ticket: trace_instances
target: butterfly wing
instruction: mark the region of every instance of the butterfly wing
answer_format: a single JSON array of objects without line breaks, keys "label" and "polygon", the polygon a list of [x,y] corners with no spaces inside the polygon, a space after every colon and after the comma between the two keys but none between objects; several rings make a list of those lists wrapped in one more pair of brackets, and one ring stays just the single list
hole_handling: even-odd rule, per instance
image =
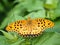
[{"label": "butterfly wing", "polygon": [[6,28],[7,31],[13,31],[18,33],[22,35],[24,35],[23,31],[28,31],[24,29],[28,28],[26,27],[25,26],[27,22],[26,20],[20,20],[15,22],[14,22],[8,25]]},{"label": "butterfly wing", "polygon": [[38,34],[37,35],[42,33],[45,29],[50,28],[54,26],[54,23],[51,21],[46,19],[38,18],[39,19],[32,20],[32,24],[31,28],[32,28],[31,34],[36,34],[34,35]]},{"label": "butterfly wing", "polygon": [[16,32],[21,35],[24,36],[33,36],[34,34],[34,36],[42,33],[46,28],[50,28],[54,26],[54,23],[52,21],[45,19],[38,18],[38,19],[29,20],[31,19],[27,20],[20,20],[12,23],[7,26],[6,29],[8,31],[12,31]]}]

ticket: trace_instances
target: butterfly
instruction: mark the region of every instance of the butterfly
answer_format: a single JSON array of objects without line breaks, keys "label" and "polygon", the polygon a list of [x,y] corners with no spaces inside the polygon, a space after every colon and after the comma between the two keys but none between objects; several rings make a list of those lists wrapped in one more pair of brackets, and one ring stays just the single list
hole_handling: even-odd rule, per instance
[{"label": "butterfly", "polygon": [[47,19],[40,18],[34,19],[29,18],[26,20],[19,20],[8,25],[6,28],[7,31],[12,31],[16,32],[22,36],[36,36],[42,33],[45,29],[50,28],[52,28],[54,26],[54,22],[51,21]]}]

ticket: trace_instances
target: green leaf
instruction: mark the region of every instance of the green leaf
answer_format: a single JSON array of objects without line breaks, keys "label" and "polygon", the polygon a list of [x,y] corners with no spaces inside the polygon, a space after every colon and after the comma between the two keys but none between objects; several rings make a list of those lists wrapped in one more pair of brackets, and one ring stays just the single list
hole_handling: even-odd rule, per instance
[{"label": "green leaf", "polygon": [[37,10],[43,9],[43,2],[39,0],[25,0],[21,2],[21,5],[25,7],[28,11],[29,12]]},{"label": "green leaf", "polygon": [[4,8],[2,4],[0,2],[0,11],[4,11]]},{"label": "green leaf", "polygon": [[46,18],[48,18],[52,20],[56,19],[56,18],[54,10],[47,10],[47,12],[46,10],[47,14]]},{"label": "green leaf", "polygon": [[[10,40],[1,35],[0,36],[0,45],[18,45],[24,41],[24,40],[26,40],[21,37],[18,38],[20,39],[18,39],[14,42],[11,41],[13,40]],[[8,32],[3,32],[6,33]],[[11,36],[10,38],[12,38]],[[8,34],[7,35],[8,37]]]},{"label": "green leaf", "polygon": [[12,45],[18,45],[22,43],[25,39],[23,39],[19,38],[16,42],[11,44]]},{"label": "green leaf", "polygon": [[[31,45],[60,45],[59,41],[60,43],[60,33],[54,32],[46,32],[41,35],[37,37],[32,37],[31,40],[29,37],[28,41],[30,39],[30,41]],[[23,41],[27,39],[20,38],[15,42],[8,45],[22,45],[23,42],[23,44],[23,45],[27,45],[25,44],[24,43],[29,43],[27,42],[29,41],[25,42]],[[0,35],[0,45],[5,45],[9,43],[5,41],[7,40],[2,36],[3,37],[1,37]]]},{"label": "green leaf", "polygon": [[4,35],[7,39],[14,40],[12,39],[17,40],[18,36],[17,38],[17,35],[12,35],[11,33],[3,31],[4,30],[0,30]]},{"label": "green leaf", "polygon": [[35,18],[45,18],[45,10],[43,9],[41,10],[40,10],[36,12],[32,12],[25,16],[25,18],[31,17],[32,19]]},{"label": "green leaf", "polygon": [[[47,13],[47,18],[51,18],[53,20],[57,18],[58,17],[60,17],[60,4],[59,2],[57,6],[55,9],[51,9],[47,11],[46,9]],[[60,0],[58,1],[60,2]]]},{"label": "green leaf", "polygon": [[[16,15],[8,15],[4,20],[1,25],[0,28],[1,29],[5,28],[4,27],[12,22],[19,20],[23,20],[24,18],[20,16]],[[10,13],[9,12],[9,14],[10,14]]]},{"label": "green leaf", "polygon": [[[60,17],[60,4],[59,2],[58,5],[56,9],[55,10],[54,9],[55,17]],[[60,2],[60,0],[58,1]]]},{"label": "green leaf", "polygon": [[46,0],[45,5],[44,3],[45,7],[45,8],[49,9],[53,9],[57,7],[58,1],[59,0]]},{"label": "green leaf", "polygon": [[32,45],[60,45],[60,33],[54,32],[45,32],[47,33],[42,33],[44,34],[36,38],[34,38],[30,41],[32,41]]},{"label": "green leaf", "polygon": [[18,5],[15,5],[15,7],[9,11],[8,15],[17,15],[24,16],[25,14],[26,9],[20,4],[16,4]]},{"label": "green leaf", "polygon": [[7,40],[4,36],[0,35],[0,45],[8,45]]}]

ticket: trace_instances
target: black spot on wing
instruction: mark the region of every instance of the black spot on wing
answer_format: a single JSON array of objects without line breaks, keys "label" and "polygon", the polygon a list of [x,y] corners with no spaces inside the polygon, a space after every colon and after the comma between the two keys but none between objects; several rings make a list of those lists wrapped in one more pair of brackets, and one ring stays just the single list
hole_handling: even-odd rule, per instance
[{"label": "black spot on wing", "polygon": [[19,27],[22,28],[24,27]]},{"label": "black spot on wing", "polygon": [[19,25],[22,26],[22,24]]}]

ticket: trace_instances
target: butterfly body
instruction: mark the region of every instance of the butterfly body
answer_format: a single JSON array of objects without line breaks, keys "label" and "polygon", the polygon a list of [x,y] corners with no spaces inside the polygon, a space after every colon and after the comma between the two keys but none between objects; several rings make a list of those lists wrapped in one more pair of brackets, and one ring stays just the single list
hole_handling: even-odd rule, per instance
[{"label": "butterfly body", "polygon": [[32,36],[35,35],[33,36],[41,34],[45,29],[50,28],[54,26],[54,23],[52,21],[45,19],[40,18],[34,19],[30,19],[30,18],[26,20],[19,20],[8,25],[6,28],[7,31],[12,31],[16,32],[21,35],[24,36]]}]

